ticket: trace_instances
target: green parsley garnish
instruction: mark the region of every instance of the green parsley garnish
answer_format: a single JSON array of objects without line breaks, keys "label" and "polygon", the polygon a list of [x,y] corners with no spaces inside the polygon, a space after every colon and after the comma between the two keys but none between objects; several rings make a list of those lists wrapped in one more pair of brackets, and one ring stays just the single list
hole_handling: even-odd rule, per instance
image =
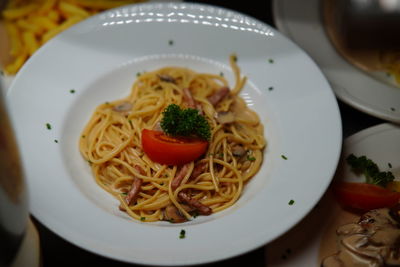
[{"label": "green parsley garnish", "polygon": [[182,239],[184,239],[186,236],[186,232],[183,228],[180,232],[179,238]]},{"label": "green parsley garnish", "polygon": [[392,110],[390,111],[394,111],[397,110],[393,107],[389,108]]},{"label": "green parsley garnish", "polygon": [[351,166],[354,171],[358,172],[363,173],[366,179],[366,183],[373,184],[384,187],[390,182],[394,180],[394,176],[390,171],[386,172],[381,172],[378,167],[376,163],[369,159],[365,156],[356,157],[354,154],[350,154],[346,159],[347,163]]},{"label": "green parsley garnish", "polygon": [[219,75],[222,77],[224,77],[224,73],[222,72],[221,71]]},{"label": "green parsley garnish", "polygon": [[87,136],[83,135],[80,137],[84,138]]},{"label": "green parsley garnish", "polygon": [[174,43],[174,41],[173,40],[169,40],[168,43],[171,47]]},{"label": "green parsley garnish", "polygon": [[50,123],[46,123],[46,127],[49,131],[50,129],[51,131],[52,127]]},{"label": "green parsley garnish", "polygon": [[92,163],[89,159],[88,161],[89,165],[92,165]]},{"label": "green parsley garnish", "polygon": [[186,109],[181,109],[178,105],[174,104],[170,104],[163,112],[163,117],[161,121],[161,127],[166,134],[173,136],[185,136],[187,137],[196,136],[202,139],[209,140],[211,136],[211,130],[209,125],[205,117],[199,114],[198,110],[190,108]]},{"label": "green parsley garnish", "polygon": [[119,194],[126,196],[128,194],[125,192],[123,192]]},{"label": "green parsley garnish", "polygon": [[136,75],[138,77],[142,74],[139,72],[137,72]]},{"label": "green parsley garnish", "polygon": [[251,161],[255,161],[257,159],[255,157],[248,155],[247,158],[247,160]]},{"label": "green parsley garnish", "polygon": [[288,205],[293,205],[295,202],[292,198],[288,203]]},{"label": "green parsley garnish", "polygon": [[146,217],[141,217],[140,219],[141,221],[145,221],[146,219]]},{"label": "green parsley garnish", "polygon": [[56,139],[53,141],[56,143],[58,143],[58,140]]},{"label": "green parsley garnish", "polygon": [[274,64],[274,60],[270,58],[269,60],[268,58],[268,62],[272,64],[273,62]]},{"label": "green parsley garnish", "polygon": [[284,155],[281,155],[281,157],[285,160],[289,159]]},{"label": "green parsley garnish", "polygon": [[390,163],[388,163],[389,168],[392,168],[392,164]]},{"label": "green parsley garnish", "polygon": [[74,94],[76,91],[73,89],[72,88],[69,92],[72,94]]},{"label": "green parsley garnish", "polygon": [[267,89],[270,91],[271,91],[275,88],[272,86],[271,86]]}]

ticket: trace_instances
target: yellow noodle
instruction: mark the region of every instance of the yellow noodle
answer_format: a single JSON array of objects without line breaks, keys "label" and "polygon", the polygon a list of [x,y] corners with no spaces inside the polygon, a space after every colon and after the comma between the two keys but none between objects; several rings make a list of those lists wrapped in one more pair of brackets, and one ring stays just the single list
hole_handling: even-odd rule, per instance
[{"label": "yellow noodle", "polygon": [[[215,106],[207,99],[221,88],[229,85],[225,78],[217,74],[197,73],[187,68],[175,67],[165,67],[155,71],[142,73],[135,82],[128,97],[99,105],[88,122],[81,135],[79,142],[79,147],[82,155],[89,163],[96,181],[100,186],[119,200],[121,209],[134,219],[147,222],[167,220],[165,208],[172,205],[187,219],[191,219],[193,213],[187,208],[187,204],[181,199],[180,192],[210,208],[212,212],[218,212],[233,205],[242,194],[243,186],[258,172],[263,160],[263,150],[266,144],[263,133],[263,127],[257,115],[248,109],[238,94],[244,85],[246,78],[241,76],[240,71],[232,55],[230,62],[236,81],[229,94]],[[172,188],[171,182],[183,166],[165,165],[152,161],[141,148],[141,130],[146,129],[157,129],[162,118],[162,113],[167,106],[173,103],[185,108],[187,107],[183,95],[184,88],[189,90],[197,104],[201,106],[203,113],[211,128],[211,136],[207,152],[199,159],[186,165],[187,170],[178,188]],[[228,124],[221,124],[216,115],[220,112],[231,112],[236,105],[235,115],[239,112],[251,114],[251,122],[243,122],[243,116]],[[136,179],[141,179],[140,189],[134,201],[127,203],[125,197]],[[205,164],[205,171],[193,179],[192,174],[198,164]],[[172,77],[174,82],[166,81],[163,76]],[[239,105],[242,110],[236,110]],[[238,148],[241,153],[235,152]]]}]

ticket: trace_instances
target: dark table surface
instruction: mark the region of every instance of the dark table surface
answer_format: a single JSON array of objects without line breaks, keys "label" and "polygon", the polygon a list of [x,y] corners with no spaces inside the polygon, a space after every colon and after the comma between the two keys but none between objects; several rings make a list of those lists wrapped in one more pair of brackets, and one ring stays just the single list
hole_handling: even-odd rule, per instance
[{"label": "dark table surface", "polygon": [[[133,264],[129,264],[113,260],[91,253],[76,246],[66,241],[48,229],[33,217],[33,220],[39,232],[40,237],[42,258],[43,267],[64,266],[73,266],[77,264],[80,266],[94,266],[98,267],[107,266],[117,267],[128,266],[140,266]],[[251,16],[274,27],[271,2],[270,0],[232,1],[210,0],[206,1],[190,1],[194,2],[210,4],[231,9]],[[361,130],[384,122],[384,121],[370,116],[358,111],[347,105],[338,101],[343,123],[343,136],[344,138]],[[254,251],[226,260],[204,266],[232,266],[237,263],[240,266],[248,266],[250,263],[252,267],[266,266],[265,247],[260,247]]]}]

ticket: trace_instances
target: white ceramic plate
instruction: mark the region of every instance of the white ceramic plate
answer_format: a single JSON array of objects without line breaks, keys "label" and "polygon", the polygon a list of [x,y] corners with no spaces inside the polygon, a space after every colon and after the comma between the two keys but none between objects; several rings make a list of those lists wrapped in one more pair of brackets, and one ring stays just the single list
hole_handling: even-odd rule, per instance
[{"label": "white ceramic plate", "polygon": [[361,111],[373,116],[400,124],[400,89],[388,83],[383,82],[361,70],[349,63],[337,53],[326,34],[322,23],[320,11],[320,0],[305,0],[301,1],[293,0],[275,0],[273,3],[273,11],[275,23],[280,31],[290,38],[302,48],[314,59],[328,79],[337,97],[344,102]]},{"label": "white ceramic plate", "polygon": [[[331,216],[338,216],[343,215],[343,212],[332,197],[330,193],[326,193],[322,199],[309,215],[302,220],[298,225],[278,239],[268,245],[266,252],[268,266],[320,266],[318,259],[320,245],[322,238],[326,234],[326,229],[334,218]],[[392,124],[385,123],[361,131],[347,138],[344,142],[342,154],[342,160],[338,167],[335,179],[343,179],[353,182],[362,182],[365,178],[352,172],[349,165],[343,160],[352,153],[358,156],[364,155],[373,160],[379,167],[381,171],[391,171],[396,178],[396,180],[400,180],[400,127]]]},{"label": "white ceramic plate", "polygon": [[[127,262],[161,265],[184,265],[204,263],[224,259],[252,250],[274,239],[292,227],[310,211],[328,186],[336,168],[341,148],[341,122],[336,100],[327,82],[318,68],[297,46],[270,27],[242,14],[211,6],[188,4],[143,4],[116,9],[93,17],[75,26],[58,36],[40,49],[22,68],[11,85],[7,97],[16,129],[31,194],[31,208],[33,215],[53,231],[76,245],[96,253]],[[157,223],[145,223],[134,221],[118,210],[118,202],[95,184],[89,169],[78,150],[80,132],[98,104],[128,95],[137,73],[169,65],[186,66],[198,71],[223,74],[233,84],[233,74],[228,66],[228,56],[233,52],[237,54],[240,67],[249,80],[241,95],[251,107],[257,111],[265,127],[265,133],[268,143],[262,168],[246,187],[242,196],[234,206],[226,211],[181,224]],[[186,229],[186,239],[179,239],[180,229]],[[295,205],[287,205],[292,198]],[[46,126],[47,122],[52,126],[50,131]],[[287,161],[280,156],[285,154]]]}]

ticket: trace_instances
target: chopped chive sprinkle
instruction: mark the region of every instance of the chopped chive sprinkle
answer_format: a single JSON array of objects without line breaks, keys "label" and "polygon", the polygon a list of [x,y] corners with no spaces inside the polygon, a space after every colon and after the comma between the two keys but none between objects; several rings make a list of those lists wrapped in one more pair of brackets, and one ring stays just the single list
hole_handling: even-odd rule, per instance
[{"label": "chopped chive sprinkle", "polygon": [[138,77],[142,74],[139,72],[137,72],[136,75]]},{"label": "chopped chive sprinkle", "polygon": [[108,105],[111,103],[107,101],[106,100],[105,104]]},{"label": "chopped chive sprinkle", "polygon": [[271,64],[275,63],[274,62],[274,60],[270,58],[269,60],[268,58],[268,62]]},{"label": "chopped chive sprinkle", "polygon": [[392,168],[392,164],[390,163],[388,163],[389,168]]},{"label": "chopped chive sprinkle", "polygon": [[184,239],[186,236],[186,232],[183,228],[180,232],[179,238],[182,239]]},{"label": "chopped chive sprinkle", "polygon": [[50,129],[51,131],[52,127],[50,123],[46,123],[46,127],[49,131]]},{"label": "chopped chive sprinkle", "polygon": [[174,43],[174,41],[173,40],[169,40],[168,43],[171,47]]},{"label": "chopped chive sprinkle", "polygon": [[126,196],[128,194],[125,192],[123,192],[120,194]]},{"label": "chopped chive sprinkle", "polygon": [[394,111],[397,110],[393,107],[389,108],[392,110],[390,111]]},{"label": "chopped chive sprinkle", "polygon": [[233,55],[233,61],[236,62],[237,62],[238,59],[236,55]]},{"label": "chopped chive sprinkle", "polygon": [[256,159],[256,158],[251,156],[247,156],[247,160],[251,161],[255,161]]},{"label": "chopped chive sprinkle", "polygon": [[272,86],[271,86],[267,88],[269,89],[267,90],[271,91],[275,88]]},{"label": "chopped chive sprinkle", "polygon": [[129,119],[128,121],[131,127],[133,128],[133,125],[131,120]]},{"label": "chopped chive sprinkle", "polygon": [[285,155],[281,155],[281,157],[285,160],[287,160],[287,157]]},{"label": "chopped chive sprinkle", "polygon": [[293,205],[295,202],[292,198],[288,203],[288,205]]},{"label": "chopped chive sprinkle", "polygon": [[141,221],[145,221],[146,219],[146,217],[141,217],[140,219]]},{"label": "chopped chive sprinkle", "polygon": [[72,88],[69,92],[72,94],[74,94],[76,91],[73,89]]},{"label": "chopped chive sprinkle", "polygon": [[53,141],[56,143],[58,143],[58,140],[56,139]]},{"label": "chopped chive sprinkle", "polygon": [[80,137],[84,138],[87,136],[83,135]]},{"label": "chopped chive sprinkle", "polygon": [[88,162],[90,166],[92,163],[89,159]]}]

